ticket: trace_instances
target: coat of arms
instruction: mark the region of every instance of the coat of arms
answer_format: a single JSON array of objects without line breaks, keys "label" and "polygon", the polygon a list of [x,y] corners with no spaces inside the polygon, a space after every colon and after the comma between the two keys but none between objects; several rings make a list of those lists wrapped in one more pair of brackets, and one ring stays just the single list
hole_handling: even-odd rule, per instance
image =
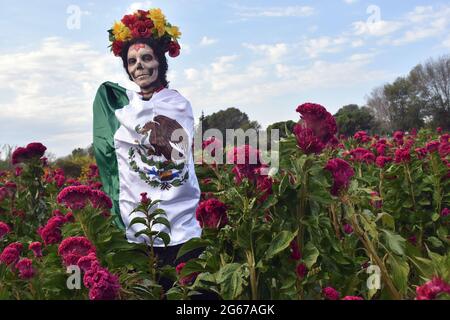
[{"label": "coat of arms", "polygon": [[[174,186],[176,187],[182,185],[188,178],[188,170],[186,164],[188,160],[189,150],[188,137],[186,132],[183,128],[177,121],[162,115],[158,115],[152,121],[148,122],[142,127],[138,124],[135,128],[136,133],[143,135],[140,141],[136,140],[137,148],[131,147],[129,150],[129,163],[132,169],[139,174],[140,178],[152,187],[159,187],[163,190],[167,190]],[[139,155],[143,167],[138,166],[135,156]]]}]

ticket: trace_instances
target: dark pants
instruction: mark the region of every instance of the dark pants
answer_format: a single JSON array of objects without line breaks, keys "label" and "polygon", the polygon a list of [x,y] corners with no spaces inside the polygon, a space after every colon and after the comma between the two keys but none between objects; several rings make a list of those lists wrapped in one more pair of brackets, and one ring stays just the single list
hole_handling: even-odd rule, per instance
[{"label": "dark pants", "polygon": [[[154,247],[154,251],[158,258],[158,262],[160,266],[169,265],[175,267],[180,263],[187,262],[192,259],[197,258],[204,250],[204,248],[199,248],[191,251],[176,259],[179,250],[183,244],[165,247]],[[200,295],[196,295],[191,297],[192,300],[217,300],[220,298],[213,292],[198,290],[202,293]],[[162,276],[159,282],[163,288],[166,293],[172,287],[174,283],[172,280]]]}]

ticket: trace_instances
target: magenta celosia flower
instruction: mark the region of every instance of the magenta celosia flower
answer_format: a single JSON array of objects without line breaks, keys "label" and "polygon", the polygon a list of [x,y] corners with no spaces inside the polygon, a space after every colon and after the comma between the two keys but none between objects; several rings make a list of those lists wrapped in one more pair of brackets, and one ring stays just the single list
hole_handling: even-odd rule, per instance
[{"label": "magenta celosia flower", "polygon": [[337,127],[335,119],[324,107],[318,104],[310,103],[306,103],[299,106],[296,111],[300,113],[301,118],[300,122],[295,125],[294,130],[294,134],[296,137],[298,145],[306,154],[314,153],[319,153],[328,145],[336,146],[339,143],[335,136],[337,132]]},{"label": "magenta celosia flower", "polygon": [[140,194],[141,196],[141,204],[146,205],[148,205],[151,201],[152,200],[147,197],[147,192],[144,192]]},{"label": "magenta celosia flower", "polygon": [[212,157],[215,157],[216,151],[217,150],[219,150],[223,148],[223,142],[219,139],[213,136],[214,137],[210,137],[202,142],[202,150],[205,150],[207,147],[207,151],[211,151],[210,153]]},{"label": "magenta celosia flower", "polygon": [[91,190],[90,197],[91,202],[93,207],[98,209],[102,209],[106,211],[107,213],[112,207],[112,202],[111,200],[103,191],[99,190]]},{"label": "magenta celosia flower", "polygon": [[23,168],[19,166],[20,167],[16,167],[15,170],[15,176],[18,177],[22,174],[23,170]]},{"label": "magenta celosia flower", "polygon": [[38,229],[38,233],[41,237],[45,245],[55,244],[60,242],[62,239],[61,228],[66,221],[65,217],[63,216],[52,216],[48,221],[46,225]]},{"label": "magenta celosia flower", "polygon": [[202,228],[215,229],[219,229],[223,227],[228,223],[227,210],[226,205],[217,199],[213,198],[207,200],[200,203],[196,210],[196,218]]},{"label": "magenta celosia flower", "polygon": [[343,227],[344,233],[348,234],[352,234],[353,232],[353,227],[349,224],[345,224]]},{"label": "magenta celosia flower", "polygon": [[346,161],[339,158],[329,160],[325,168],[327,170],[331,172],[333,179],[333,185],[331,191],[333,195],[337,196],[341,190],[348,188],[351,179],[354,175],[354,172],[352,168]]},{"label": "magenta celosia flower", "polygon": [[379,193],[375,191],[374,190],[371,194],[372,199],[370,201],[371,206],[376,209],[381,209],[383,203],[382,200],[375,200],[373,199],[379,197]]},{"label": "magenta celosia flower", "polygon": [[408,241],[413,245],[415,246],[417,243],[417,237],[415,235],[411,235],[413,236],[408,237]]},{"label": "magenta celosia flower", "polygon": [[24,258],[17,262],[15,266],[15,267],[19,272],[19,277],[22,279],[26,280],[31,278],[35,276],[35,271],[32,264],[32,260],[28,258]]},{"label": "magenta celosia flower", "polygon": [[441,142],[438,150],[439,154],[442,159],[446,158],[450,153],[450,143],[448,142]]},{"label": "magenta celosia flower", "polygon": [[70,237],[63,240],[59,246],[58,250],[58,254],[62,257],[64,265],[67,266],[73,265],[77,265],[80,258],[96,252],[95,248],[87,238],[80,236],[76,237]]},{"label": "magenta celosia flower", "polygon": [[15,150],[12,155],[12,164],[14,165],[19,163],[26,162],[29,160],[36,158],[41,158],[44,154],[47,148],[43,145],[40,143],[36,142],[28,144],[25,148],[21,147],[20,147]]},{"label": "magenta celosia flower", "polygon": [[0,221],[0,240],[7,234],[11,231],[10,227],[5,223]]},{"label": "magenta celosia flower", "polygon": [[308,271],[308,270],[305,264],[304,263],[300,263],[296,268],[296,273],[298,278],[301,279],[302,279],[307,275]]},{"label": "magenta celosia flower", "polygon": [[393,137],[394,141],[398,144],[396,145],[402,146],[404,142],[404,132],[400,131],[395,131],[397,132],[394,132]]},{"label": "magenta celosia flower", "polygon": [[439,148],[440,144],[440,142],[438,141],[431,141],[426,144],[426,150],[430,153],[437,152]]},{"label": "magenta celosia flower", "polygon": [[75,222],[75,218],[72,212],[68,212],[64,217],[66,220],[66,222],[70,222],[71,223]]},{"label": "magenta celosia flower", "polygon": [[101,189],[103,185],[102,184],[101,182],[91,181],[89,183],[89,187],[92,189]]},{"label": "magenta celosia flower", "polygon": [[79,259],[77,264],[83,272],[86,272],[91,269],[94,265],[94,264],[99,263],[97,259],[97,257],[95,253],[92,252],[87,255],[88,256],[83,256]]},{"label": "magenta celosia flower", "polygon": [[267,200],[267,199],[272,193],[272,186],[273,182],[271,177],[263,175],[258,175],[257,178],[256,189],[259,194],[260,192],[260,195],[257,202],[261,203]]},{"label": "magenta celosia flower", "polygon": [[450,215],[450,210],[447,208],[445,208],[441,210],[441,215],[442,217],[446,217]]},{"label": "magenta celosia flower", "polygon": [[249,145],[243,145],[245,146],[235,147],[227,153],[227,163],[230,164],[235,164],[235,165],[232,171],[235,175],[237,184],[241,182],[243,178],[247,178],[250,180],[255,179],[256,174],[255,171],[257,169],[261,166],[260,151],[254,148]]},{"label": "magenta celosia flower", "polygon": [[351,159],[351,161],[357,162],[372,163],[375,161],[375,156],[373,153],[366,149],[362,148],[357,148],[350,151]]},{"label": "magenta celosia flower", "polygon": [[86,271],[83,280],[84,285],[89,289],[89,300],[113,300],[117,298],[119,294],[120,288],[119,277],[111,273],[105,268],[101,267],[98,262],[93,262],[90,269]]},{"label": "magenta celosia flower", "polygon": [[[194,282],[199,273],[200,272],[194,272],[182,278],[179,281],[180,285],[185,286],[186,286]],[[184,261],[176,266],[176,272],[179,276],[186,264]]]},{"label": "magenta celosia flower", "polygon": [[392,158],[390,157],[382,156],[378,156],[375,161],[377,166],[380,168],[384,168],[388,163],[392,162]]},{"label": "magenta celosia flower", "polygon": [[299,248],[296,237],[295,239],[291,241],[290,246],[291,256],[290,256],[293,260],[297,261],[301,259],[301,253],[299,249]]},{"label": "magenta celosia flower", "polygon": [[418,159],[424,159],[426,157],[427,153],[427,149],[425,148],[416,148],[415,151],[417,153]]},{"label": "magenta celosia flower", "polygon": [[338,300],[340,297],[340,293],[335,289],[331,287],[327,287],[322,289],[322,293],[327,300]]},{"label": "magenta celosia flower", "polygon": [[445,293],[450,295],[450,285],[440,278],[439,277],[435,277],[430,281],[428,282],[423,285],[416,288],[416,300],[434,300],[440,295]]},{"label": "magenta celosia flower", "polygon": [[39,242],[31,242],[29,246],[29,250],[33,251],[35,257],[38,258],[42,257],[42,244]]},{"label": "magenta celosia flower", "polygon": [[7,247],[6,246],[0,255],[0,263],[3,263],[9,266],[14,266],[19,260],[20,254],[23,248],[23,246],[20,242],[10,243]]},{"label": "magenta celosia flower", "polygon": [[65,205],[69,208],[73,210],[79,210],[84,208],[88,200],[91,196],[92,191],[90,187],[83,185],[78,186],[70,186],[65,188],[58,194],[57,198],[57,202],[61,204],[61,203]]},{"label": "magenta celosia flower", "polygon": [[406,163],[410,161],[411,159],[410,153],[410,149],[408,148],[399,148],[395,150],[395,155],[394,159],[395,163]]},{"label": "magenta celosia flower", "polygon": [[441,134],[443,130],[442,127],[438,127],[436,130],[438,134]]},{"label": "magenta celosia flower", "polygon": [[93,164],[90,164],[89,167],[88,179],[93,179],[99,177],[99,171],[97,165]]},{"label": "magenta celosia flower", "polygon": [[342,300],[355,300],[353,301],[361,300],[365,300],[361,297],[357,296],[344,296],[346,297],[342,298]]},{"label": "magenta celosia flower", "polygon": [[65,183],[66,182],[65,180],[65,176],[63,175],[58,174],[54,176],[54,182],[56,183],[57,187],[57,188],[61,188]]},{"label": "magenta celosia flower", "polygon": [[370,141],[371,140],[370,135],[369,137],[365,131],[359,131],[354,134],[354,139],[358,141],[358,142],[365,143]]}]

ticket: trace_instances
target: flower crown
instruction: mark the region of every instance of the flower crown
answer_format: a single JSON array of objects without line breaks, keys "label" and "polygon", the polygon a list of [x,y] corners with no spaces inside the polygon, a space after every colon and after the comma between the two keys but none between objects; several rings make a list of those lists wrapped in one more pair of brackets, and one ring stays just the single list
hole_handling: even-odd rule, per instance
[{"label": "flower crown", "polygon": [[178,27],[174,26],[167,22],[165,17],[160,8],[155,8],[147,11],[139,10],[131,14],[125,15],[120,22],[115,22],[112,29],[108,30],[111,50],[115,56],[120,56],[125,43],[138,38],[152,38],[159,41],[163,46],[165,52],[169,52],[169,56],[176,57],[180,54],[180,46],[177,40],[181,35]]}]

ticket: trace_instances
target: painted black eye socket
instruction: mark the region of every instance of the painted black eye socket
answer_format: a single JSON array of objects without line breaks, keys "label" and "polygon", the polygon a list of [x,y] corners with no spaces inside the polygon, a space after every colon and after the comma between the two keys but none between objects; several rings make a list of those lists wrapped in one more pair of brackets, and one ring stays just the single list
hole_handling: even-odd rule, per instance
[{"label": "painted black eye socket", "polygon": [[149,54],[147,54],[143,56],[143,60],[146,61],[152,61],[153,59],[153,57]]},{"label": "painted black eye socket", "polygon": [[131,65],[135,64],[136,63],[136,59],[132,58],[128,60],[128,64]]}]

